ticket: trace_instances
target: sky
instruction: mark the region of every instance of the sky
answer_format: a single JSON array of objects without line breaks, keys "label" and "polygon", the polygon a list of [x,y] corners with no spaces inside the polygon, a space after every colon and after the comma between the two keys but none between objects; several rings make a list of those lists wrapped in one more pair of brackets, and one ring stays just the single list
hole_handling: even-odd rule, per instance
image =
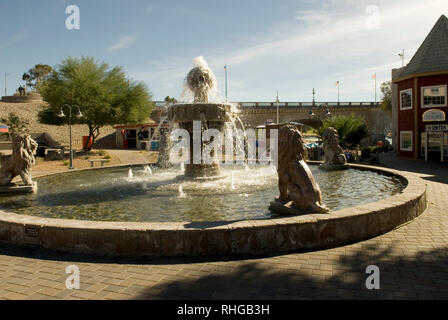
[{"label": "sky", "polygon": [[[225,0],[69,0],[20,0],[0,0],[0,93],[4,93],[6,72],[8,94],[12,94],[22,83],[22,74],[40,62],[54,67],[67,57],[92,56],[99,62],[122,66],[130,78],[145,83],[155,100],[163,100],[165,96],[181,97],[183,79],[192,67],[192,59],[202,55],[216,76],[220,100],[225,99],[225,80],[224,65],[227,65],[228,101],[274,101],[278,90],[279,101],[311,101],[314,87],[316,101],[337,101],[338,87],[334,84],[339,81],[340,101],[375,101],[375,80],[371,77],[376,74],[377,100],[381,98],[379,84],[390,79],[391,69],[401,67],[402,62],[398,54],[404,50],[405,64],[410,60],[442,13],[448,16],[448,0]],[[66,14],[66,7],[75,4],[79,9],[79,29],[66,29],[66,21],[70,14]]]}]

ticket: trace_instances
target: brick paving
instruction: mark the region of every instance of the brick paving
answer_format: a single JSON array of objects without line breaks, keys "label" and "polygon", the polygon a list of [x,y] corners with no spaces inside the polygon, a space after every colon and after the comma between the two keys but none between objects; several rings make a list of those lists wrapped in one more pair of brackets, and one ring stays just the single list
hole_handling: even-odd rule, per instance
[{"label": "brick paving", "polygon": [[[448,299],[448,196],[448,166],[440,163],[429,164],[397,159],[390,155],[384,155],[379,158],[382,164],[401,170],[415,172],[427,182],[428,208],[420,217],[397,229],[369,240],[326,250],[257,256],[202,258],[118,258],[59,253],[39,248],[22,247],[0,244],[0,299],[205,299]],[[381,273],[381,286],[379,290],[366,290],[366,267],[373,264],[379,266]],[[65,271],[68,265],[77,265],[80,271],[80,289],[66,289],[65,282],[68,276]]]}]

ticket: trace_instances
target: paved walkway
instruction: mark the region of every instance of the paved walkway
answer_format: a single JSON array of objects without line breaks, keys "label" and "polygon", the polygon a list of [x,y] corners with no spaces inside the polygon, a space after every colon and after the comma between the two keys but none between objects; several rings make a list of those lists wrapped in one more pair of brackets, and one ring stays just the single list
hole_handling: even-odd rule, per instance
[{"label": "paved walkway", "polygon": [[[383,155],[380,162],[398,169],[417,172],[428,184],[428,208],[421,216],[410,223],[386,234],[362,242],[326,250],[254,257],[200,258],[178,258],[130,259],[95,258],[79,255],[59,254],[43,249],[24,248],[0,244],[0,298],[5,299],[162,299],[166,298],[227,299],[326,299],[330,298],[357,299],[397,298],[424,299],[448,299],[448,196],[448,166],[439,164],[427,164],[420,162],[398,160],[388,155]],[[377,265],[381,270],[381,287],[378,291],[365,289],[366,269],[367,265]],[[69,290],[65,286],[67,275],[65,271],[68,265],[77,265],[80,270],[81,288]]]},{"label": "paved walkway", "polygon": [[103,149],[108,153],[117,156],[121,163],[124,164],[138,164],[147,163],[148,161],[146,157],[141,152],[136,150],[118,149]]}]

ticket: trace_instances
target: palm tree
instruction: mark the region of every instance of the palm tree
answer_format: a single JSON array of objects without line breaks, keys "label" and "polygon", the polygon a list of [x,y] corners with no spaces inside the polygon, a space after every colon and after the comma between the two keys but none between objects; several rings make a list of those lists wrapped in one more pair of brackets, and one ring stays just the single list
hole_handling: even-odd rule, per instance
[{"label": "palm tree", "polygon": [[31,78],[29,73],[24,73],[22,76],[22,80],[25,81],[25,93],[27,93],[27,87]]}]

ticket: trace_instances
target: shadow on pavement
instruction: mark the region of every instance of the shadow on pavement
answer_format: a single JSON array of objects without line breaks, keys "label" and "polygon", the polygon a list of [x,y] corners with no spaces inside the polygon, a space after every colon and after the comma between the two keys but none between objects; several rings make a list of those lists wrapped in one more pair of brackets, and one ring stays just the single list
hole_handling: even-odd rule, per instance
[{"label": "shadow on pavement", "polygon": [[[211,272],[207,275],[176,280],[147,288],[135,299],[435,299],[448,299],[448,248],[419,253],[413,257],[390,255],[390,249],[380,249],[373,246],[363,248],[358,252],[342,257],[333,272],[333,276],[311,276],[309,272],[304,272],[285,269],[272,268],[273,264],[269,266],[249,261],[226,272]],[[368,275],[365,271],[367,266],[372,264],[377,265],[380,270],[380,290],[366,290],[365,282]]]},{"label": "shadow on pavement", "polygon": [[422,160],[415,160],[403,159],[399,158],[391,152],[387,153],[378,154],[379,165],[382,165],[393,169],[412,172],[419,174],[420,177],[425,180],[447,184],[448,182],[448,162],[426,162]]}]

